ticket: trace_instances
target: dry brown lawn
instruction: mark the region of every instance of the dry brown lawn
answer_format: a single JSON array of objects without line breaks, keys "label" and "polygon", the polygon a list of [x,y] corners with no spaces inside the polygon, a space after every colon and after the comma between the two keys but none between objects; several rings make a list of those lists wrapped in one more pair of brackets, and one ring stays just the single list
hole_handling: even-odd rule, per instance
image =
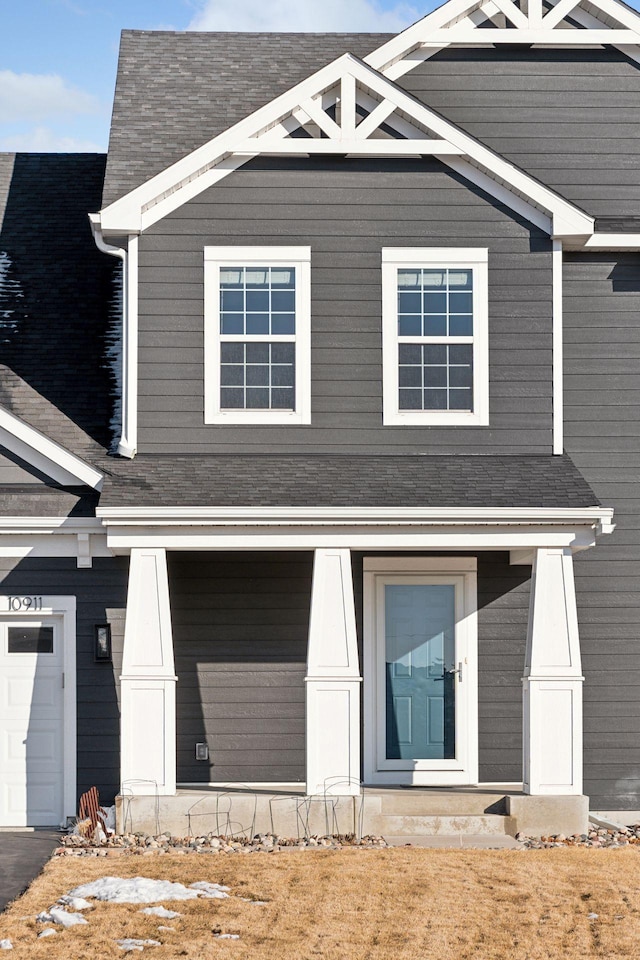
[{"label": "dry brown lawn", "polygon": [[[534,960],[541,958],[640,958],[640,852],[635,850],[554,849],[532,852],[400,849],[297,852],[276,854],[124,857],[114,859],[56,858],[25,894],[0,916],[0,939],[10,937],[15,947],[8,959],[86,960],[141,955],[123,953],[114,940],[126,937],[160,939],[162,946],[146,948],[144,955],[159,960],[168,958],[258,960],[463,960]],[[141,906],[100,903],[86,915],[90,923],[38,941],[34,916],[74,886],[105,875],[154,877],[189,883],[202,879],[230,885],[232,894],[229,900],[202,900],[164,903],[184,916],[170,921],[142,915]],[[213,930],[240,934],[240,941],[214,940]],[[269,901],[264,905],[241,901],[240,896]],[[172,931],[157,931],[160,924],[176,928]]]}]

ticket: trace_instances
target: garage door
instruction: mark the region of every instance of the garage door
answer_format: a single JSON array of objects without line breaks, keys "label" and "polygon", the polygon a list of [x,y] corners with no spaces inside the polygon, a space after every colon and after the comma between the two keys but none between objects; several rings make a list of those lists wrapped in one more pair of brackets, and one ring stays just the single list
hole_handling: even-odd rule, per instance
[{"label": "garage door", "polygon": [[63,726],[63,634],[61,617],[26,618],[0,620],[0,826],[49,826],[61,824],[63,816],[63,759],[64,755]]}]

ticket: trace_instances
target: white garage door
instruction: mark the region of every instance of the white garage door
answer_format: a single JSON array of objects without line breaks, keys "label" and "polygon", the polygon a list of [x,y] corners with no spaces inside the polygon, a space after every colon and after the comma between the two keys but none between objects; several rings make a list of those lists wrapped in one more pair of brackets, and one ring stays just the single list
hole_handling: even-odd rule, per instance
[{"label": "white garage door", "polygon": [[53,617],[0,620],[0,826],[49,826],[61,824],[63,816],[63,640],[62,619]]}]

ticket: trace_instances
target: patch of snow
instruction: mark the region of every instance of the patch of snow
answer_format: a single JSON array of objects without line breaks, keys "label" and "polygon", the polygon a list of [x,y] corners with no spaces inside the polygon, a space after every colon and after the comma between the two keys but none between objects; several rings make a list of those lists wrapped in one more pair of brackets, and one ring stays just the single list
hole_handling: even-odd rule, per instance
[{"label": "patch of snow", "polygon": [[[108,315],[108,325],[105,335],[106,350],[105,355],[106,365],[109,370],[112,384],[112,400],[113,404],[110,425],[112,436],[112,452],[116,451],[122,430],[122,403],[123,357],[122,332],[123,320],[123,276],[122,263],[118,262],[114,269],[113,280],[113,293],[109,304]],[[115,830],[115,807],[113,829]]]},{"label": "patch of snow", "polygon": [[163,925],[159,925],[158,928],[159,931],[175,931],[175,928],[173,927]]},{"label": "patch of snow", "polygon": [[74,926],[89,923],[81,913],[68,913],[64,908],[54,906],[49,909],[49,916],[51,921],[66,928]]},{"label": "patch of snow", "polygon": [[77,911],[81,911],[89,909],[93,909],[93,904],[82,898],[66,895],[59,898],[58,903],[69,909]]},{"label": "patch of snow", "polygon": [[43,911],[36,916],[36,921],[44,923],[47,922],[53,922],[50,913],[47,911]]},{"label": "patch of snow", "polygon": [[70,891],[70,896],[94,898],[98,900],[119,903],[150,903],[177,900],[189,900],[194,899],[202,895],[199,889],[189,889],[182,884],[163,880],[157,880],[141,877],[126,879],[114,877],[104,877],[94,881],[80,886]]},{"label": "patch of snow", "polygon": [[0,949],[5,950],[9,950],[13,949],[13,945],[11,940],[9,939],[2,939],[4,940],[0,940]]},{"label": "patch of snow", "polygon": [[202,897],[212,899],[221,899],[229,897],[229,887],[205,881],[199,881],[190,885],[190,889],[197,890]]},{"label": "patch of snow", "polygon": [[47,928],[38,935],[38,939],[43,938],[49,937],[55,935],[57,935],[57,931],[53,928]]},{"label": "patch of snow", "polygon": [[161,906],[156,907],[149,907],[139,911],[144,914],[156,916],[165,919],[175,919],[182,915],[178,912],[169,910]]},{"label": "patch of snow", "polygon": [[116,941],[121,949],[128,952],[133,951],[143,951],[146,946],[161,946],[161,942],[149,939],[146,940],[130,938]]},{"label": "patch of snow", "polygon": [[23,318],[21,312],[16,311],[16,300],[25,298],[19,280],[12,278],[10,274],[13,266],[11,259],[6,251],[0,251],[0,342],[10,343],[19,328],[19,320]]},{"label": "patch of snow", "polygon": [[600,918],[598,917],[600,916],[596,913],[591,913],[588,915],[588,919],[593,920]]},{"label": "patch of snow", "polygon": [[214,934],[215,939],[232,940],[239,940],[240,936],[236,934]]}]

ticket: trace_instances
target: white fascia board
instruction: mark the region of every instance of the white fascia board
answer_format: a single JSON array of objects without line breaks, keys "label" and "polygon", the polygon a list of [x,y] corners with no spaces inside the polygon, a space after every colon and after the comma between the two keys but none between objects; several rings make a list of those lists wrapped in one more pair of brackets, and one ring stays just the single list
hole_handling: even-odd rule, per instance
[{"label": "white fascia board", "polygon": [[[589,237],[583,245],[584,249],[598,251],[605,251],[609,250],[616,251],[635,251],[640,250],[640,233],[629,233],[625,234],[613,233],[594,233],[593,236]],[[579,247],[575,247],[571,245],[571,249],[580,249]]]},{"label": "white fascia board", "polygon": [[100,491],[104,477],[102,473],[5,409],[0,407],[0,444],[27,463],[59,484],[70,486],[87,486]]},{"label": "white fascia board", "polygon": [[64,517],[32,517],[8,516],[0,518],[0,533],[51,533],[76,535],[80,533],[94,533],[99,534],[105,532],[99,519],[91,517],[86,518]]},{"label": "white fascia board", "polygon": [[611,524],[613,513],[611,508],[596,507],[580,508],[481,508],[469,507],[431,508],[394,507],[390,508],[308,507],[99,507],[96,513],[105,526],[185,526],[248,525],[252,526],[349,525],[427,525],[564,524]]},{"label": "white fascia board", "polygon": [[[555,236],[586,237],[594,232],[594,219],[424,105],[368,65],[349,54],[345,54],[223,133],[101,211],[100,223],[103,234],[137,233],[156,222],[260,152],[291,151],[304,155],[317,144],[334,143],[341,153],[341,141],[309,141],[306,137],[284,141],[287,131],[282,128],[283,119],[307,100],[322,93],[348,77],[362,84],[366,89],[392,104],[407,117],[412,119],[450,146],[453,156],[463,156],[488,173],[486,189],[491,193],[491,179],[504,184],[551,215]],[[421,140],[417,140],[401,141],[392,149],[413,157]],[[237,149],[244,149],[250,155],[242,158],[232,156]]]},{"label": "white fascia board", "polygon": [[538,547],[570,549],[574,552],[594,547],[599,530],[592,524],[542,525],[531,526],[524,523],[508,525],[479,525],[454,526],[450,525],[418,526],[396,524],[387,526],[358,524],[321,526],[317,524],[283,527],[236,526],[230,525],[218,527],[126,526],[111,527],[107,531],[107,547],[115,555],[127,555],[132,549],[163,548],[171,551],[288,550],[344,549],[378,551],[397,550],[500,550],[505,551]]},{"label": "white fascia board", "polygon": [[565,47],[570,46],[596,46],[610,44],[631,44],[640,43],[640,34],[630,30],[599,29],[577,30],[517,29],[516,31],[490,28],[482,29],[480,38],[477,28],[461,28],[453,27],[433,31],[429,38],[430,42],[438,44],[479,44],[513,44],[514,40],[509,34],[514,34],[518,43],[527,44],[540,44]]}]

